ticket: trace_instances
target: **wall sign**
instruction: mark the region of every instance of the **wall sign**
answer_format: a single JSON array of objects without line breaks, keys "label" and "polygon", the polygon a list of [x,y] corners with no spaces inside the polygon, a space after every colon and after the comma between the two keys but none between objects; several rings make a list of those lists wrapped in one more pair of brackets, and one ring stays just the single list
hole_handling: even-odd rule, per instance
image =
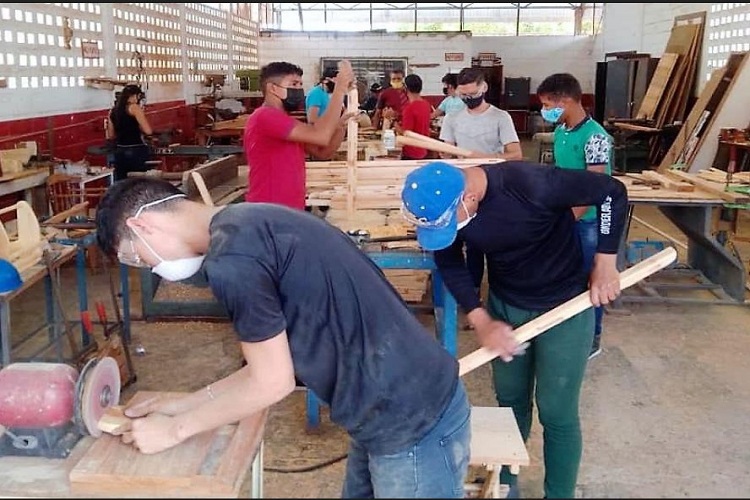
[{"label": "wall sign", "polygon": [[93,41],[81,41],[82,58],[87,59],[96,59],[100,57],[100,51],[97,42]]},{"label": "wall sign", "polygon": [[464,53],[462,52],[448,52],[444,53],[444,60],[447,62],[460,62],[464,61]]}]

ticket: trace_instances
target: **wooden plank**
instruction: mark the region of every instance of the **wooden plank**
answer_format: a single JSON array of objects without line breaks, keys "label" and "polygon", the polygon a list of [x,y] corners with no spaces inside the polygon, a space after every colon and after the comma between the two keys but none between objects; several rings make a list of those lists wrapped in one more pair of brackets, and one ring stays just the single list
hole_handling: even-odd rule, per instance
[{"label": "wooden plank", "polygon": [[485,464],[490,465],[525,466],[529,465],[530,459],[525,445],[522,439],[518,425],[511,408],[507,407],[481,407],[473,406],[471,410],[471,439],[470,464],[475,465]]},{"label": "wooden plank", "polygon": [[[72,494],[89,494],[95,496],[123,497],[137,495],[157,497],[162,496],[193,497],[239,496],[239,490],[260,443],[267,413],[262,412],[244,419],[241,423],[227,426],[195,436],[175,447],[153,455],[142,454],[130,445],[124,445],[118,437],[105,435],[96,440],[69,473],[70,487]],[[134,403],[158,395],[168,396],[181,394],[140,391],[133,397]]]},{"label": "wooden plank", "polygon": [[669,82],[670,77],[679,58],[679,54],[673,53],[665,53],[661,56],[648,87],[646,94],[642,101],[635,119],[644,120],[652,120],[656,111],[658,105]]},{"label": "wooden plank", "polygon": [[[358,138],[358,122],[352,118],[347,122],[347,177],[348,181],[347,210],[348,214],[353,215],[354,210],[357,182],[356,168],[357,164]],[[358,91],[355,85],[348,91],[347,108],[347,112],[355,114],[358,110]]]},{"label": "wooden plank", "polygon": [[[515,329],[515,337],[519,344],[526,342],[592,306],[589,290],[586,291]],[[676,250],[671,247],[663,250],[620,273],[620,289],[624,290],[660,270],[675,261],[677,254]],[[483,347],[459,359],[459,375],[461,376],[491,361],[497,357],[496,353]]]},{"label": "wooden plank", "polygon": [[239,163],[240,155],[229,155],[224,157],[206,162],[182,173],[182,188],[189,198],[194,200],[200,198],[200,192],[192,176],[192,172],[199,172],[203,178],[206,187],[210,190],[224,183],[235,180],[239,174]]},{"label": "wooden plank", "polygon": [[449,154],[461,157],[470,157],[473,151],[462,148],[440,141],[427,141],[409,136],[401,135],[397,135],[396,140],[397,144],[401,146],[413,146],[423,148],[432,151]]},{"label": "wooden plank", "polygon": [[691,192],[695,190],[695,186],[688,182],[675,180],[653,171],[643,170],[642,174],[644,178],[657,182],[665,188],[680,192]]},{"label": "wooden plank", "polygon": [[750,202],[750,196],[738,193],[730,192],[726,192],[724,184],[708,181],[691,174],[676,170],[669,170],[665,172],[665,174],[674,178],[692,183],[702,190],[703,190],[719,197],[723,200],[730,203],[745,203]]},{"label": "wooden plank", "polygon": [[669,149],[662,159],[657,170],[659,173],[663,173],[676,163],[682,152],[687,144],[695,134],[695,128],[706,118],[703,118],[705,109],[708,103],[719,89],[726,73],[727,66],[717,69],[712,72],[710,80],[705,85],[703,90]]},{"label": "wooden plank", "polygon": [[712,118],[705,128],[705,132],[701,136],[693,157],[688,161],[686,171],[691,172],[711,167],[718,150],[720,128],[730,125],[744,127],[748,121],[748,109],[750,109],[750,94],[747,90],[750,86],[750,53],[731,54],[726,66],[731,64],[736,65],[728,68],[727,74],[732,74],[731,81],[721,82],[726,86],[726,90],[716,105],[712,114]]}]

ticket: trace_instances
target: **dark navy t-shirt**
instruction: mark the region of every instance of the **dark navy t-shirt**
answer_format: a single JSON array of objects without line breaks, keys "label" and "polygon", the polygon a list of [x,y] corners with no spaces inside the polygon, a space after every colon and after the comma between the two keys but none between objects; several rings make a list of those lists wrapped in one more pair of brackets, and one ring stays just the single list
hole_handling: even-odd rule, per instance
[{"label": "dark navy t-shirt", "polygon": [[277,205],[261,203],[241,203],[228,206],[215,215],[210,225],[211,243],[205,260],[204,271],[214,294],[226,308],[241,342],[265,341],[286,329],[296,376],[330,407],[332,420],[346,429],[355,440],[374,454],[388,454],[400,451],[414,444],[435,424],[454,393],[458,380],[458,362],[414,316],[378,267],[339,229],[309,213]]}]

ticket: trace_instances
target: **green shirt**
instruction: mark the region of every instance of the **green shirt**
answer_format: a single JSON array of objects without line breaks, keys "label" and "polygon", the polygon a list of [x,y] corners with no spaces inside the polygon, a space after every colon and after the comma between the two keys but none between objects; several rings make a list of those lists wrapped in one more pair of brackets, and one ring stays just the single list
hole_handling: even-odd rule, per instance
[{"label": "green shirt", "polygon": [[[612,151],[612,138],[602,126],[588,115],[583,121],[571,129],[567,129],[564,124],[558,125],[554,132],[554,157],[556,166],[561,168],[586,170],[588,166],[606,164],[606,173],[611,175]],[[592,206],[582,215],[581,220],[592,220],[596,218],[596,208]]]}]

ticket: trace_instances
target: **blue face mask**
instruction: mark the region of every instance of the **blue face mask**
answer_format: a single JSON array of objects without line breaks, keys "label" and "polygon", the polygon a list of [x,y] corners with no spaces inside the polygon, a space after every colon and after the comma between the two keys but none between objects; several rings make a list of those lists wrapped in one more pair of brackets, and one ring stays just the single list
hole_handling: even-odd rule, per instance
[{"label": "blue face mask", "polygon": [[541,115],[544,120],[551,123],[557,123],[561,117],[565,110],[559,106],[554,108],[549,109],[543,108],[541,110]]}]

